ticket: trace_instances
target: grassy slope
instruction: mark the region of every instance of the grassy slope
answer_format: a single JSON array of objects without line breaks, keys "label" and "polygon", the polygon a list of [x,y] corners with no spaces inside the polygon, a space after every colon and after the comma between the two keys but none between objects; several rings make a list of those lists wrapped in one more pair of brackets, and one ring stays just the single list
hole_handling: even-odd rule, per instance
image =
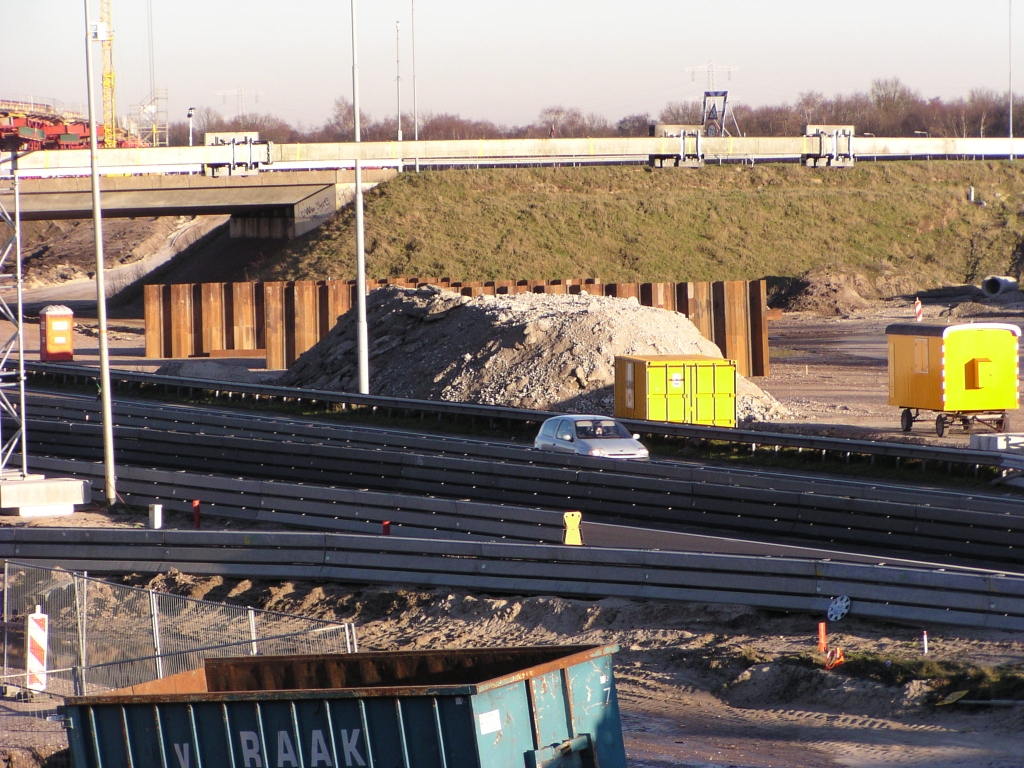
[{"label": "grassy slope", "polygon": [[[883,289],[911,281],[918,287],[981,279],[986,273],[1017,273],[1016,252],[1024,236],[1024,163],[974,162],[862,163],[849,170],[809,169],[793,165],[707,167],[703,170],[615,168],[485,170],[406,173],[366,195],[368,277],[415,275],[470,280],[596,276],[605,281],[737,279],[799,275],[818,267],[860,273]],[[354,273],[354,215],[345,208],[333,222],[289,245],[282,260],[260,266],[266,279],[350,278]],[[965,202],[971,183],[987,207]]]}]

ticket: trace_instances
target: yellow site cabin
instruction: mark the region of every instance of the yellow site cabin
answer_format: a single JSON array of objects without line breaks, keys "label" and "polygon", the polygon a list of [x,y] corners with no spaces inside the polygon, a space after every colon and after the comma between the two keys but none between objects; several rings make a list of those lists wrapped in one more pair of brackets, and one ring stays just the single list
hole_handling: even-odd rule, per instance
[{"label": "yellow site cabin", "polygon": [[942,437],[947,426],[959,420],[966,431],[976,422],[1001,431],[1005,425],[1005,411],[1019,408],[1018,383],[1018,344],[1020,330],[1015,324],[983,323],[944,325],[909,323],[892,325],[886,328],[888,347],[889,403],[904,409],[901,418],[903,430],[909,432],[921,409],[936,412],[936,432]]},{"label": "yellow site cabin", "polygon": [[683,356],[658,355],[654,356],[615,356],[615,415],[621,418],[727,427],[736,427],[736,388],[737,377],[735,361],[698,355]]}]

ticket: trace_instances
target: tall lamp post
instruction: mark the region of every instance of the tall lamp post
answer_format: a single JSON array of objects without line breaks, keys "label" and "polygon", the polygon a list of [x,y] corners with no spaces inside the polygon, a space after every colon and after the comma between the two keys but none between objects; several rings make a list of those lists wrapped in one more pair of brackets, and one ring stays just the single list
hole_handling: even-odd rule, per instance
[{"label": "tall lamp post", "polygon": [[1009,116],[1008,135],[1010,147],[1009,148],[1009,160],[1014,161],[1013,142],[1014,135],[1013,126],[1013,97],[1012,74],[1012,0],[1008,0],[1008,62]]},{"label": "tall lamp post", "polygon": [[[413,87],[414,136],[414,141],[419,142],[419,131],[417,95],[416,62],[416,43],[415,20],[415,0],[411,0],[411,25],[412,47]],[[415,171],[419,173],[419,152],[417,148],[415,164]]]},{"label": "tall lamp post", "polygon": [[[91,185],[94,231],[94,243],[96,263],[96,278],[97,312],[99,327],[100,381],[100,391],[102,406],[105,477],[104,490],[108,508],[113,508],[117,504],[112,423],[112,409],[110,389],[110,376],[105,293],[103,240],[98,160],[98,150],[93,79],[94,81],[92,43],[104,41],[110,33],[103,22],[90,25],[89,12],[89,0],[84,0],[86,32],[86,63],[88,111],[90,143]],[[106,126],[107,130],[113,131],[116,126]]]},{"label": "tall lamp post", "polygon": [[403,142],[403,135],[401,119],[401,81],[400,58],[400,22],[396,20],[396,81],[397,103],[397,141]]},{"label": "tall lamp post", "polygon": [[193,145],[193,120],[195,111],[195,107],[189,107],[187,112],[187,116],[189,128],[189,146],[192,147]]},{"label": "tall lamp post", "polygon": [[[365,254],[364,211],[361,175],[361,161],[357,147],[354,168],[356,223],[356,246],[357,342],[359,394],[369,394],[368,347],[368,337],[366,313]],[[356,0],[350,0],[351,6],[353,94],[354,128],[354,141],[358,145],[361,141],[357,49]]]}]

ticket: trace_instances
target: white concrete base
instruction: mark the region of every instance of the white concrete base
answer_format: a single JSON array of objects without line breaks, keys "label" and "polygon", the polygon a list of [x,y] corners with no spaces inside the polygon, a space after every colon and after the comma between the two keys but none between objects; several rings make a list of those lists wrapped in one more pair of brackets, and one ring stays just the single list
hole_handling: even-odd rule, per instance
[{"label": "white concrete base", "polygon": [[1024,433],[975,433],[970,436],[970,449],[975,450],[998,451],[1016,453],[1024,452]]},{"label": "white concrete base", "polygon": [[0,479],[0,514],[27,517],[60,516],[73,514],[75,504],[82,504],[91,497],[91,487],[88,481],[71,478],[46,478],[42,475],[32,474],[25,476],[18,474],[5,473]]},{"label": "white concrete base", "polygon": [[55,505],[29,506],[10,509],[3,509],[1,514],[10,515],[14,515],[25,518],[66,516],[74,514],[75,509],[73,504],[59,504]]}]

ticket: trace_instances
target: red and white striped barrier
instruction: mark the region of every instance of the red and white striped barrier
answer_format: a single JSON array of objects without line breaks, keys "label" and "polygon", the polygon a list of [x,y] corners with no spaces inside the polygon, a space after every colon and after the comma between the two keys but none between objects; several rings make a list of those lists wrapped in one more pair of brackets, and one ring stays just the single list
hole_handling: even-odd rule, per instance
[{"label": "red and white striped barrier", "polygon": [[46,691],[47,682],[48,615],[42,613],[38,605],[35,612],[27,617],[26,648],[26,688],[36,691]]}]

